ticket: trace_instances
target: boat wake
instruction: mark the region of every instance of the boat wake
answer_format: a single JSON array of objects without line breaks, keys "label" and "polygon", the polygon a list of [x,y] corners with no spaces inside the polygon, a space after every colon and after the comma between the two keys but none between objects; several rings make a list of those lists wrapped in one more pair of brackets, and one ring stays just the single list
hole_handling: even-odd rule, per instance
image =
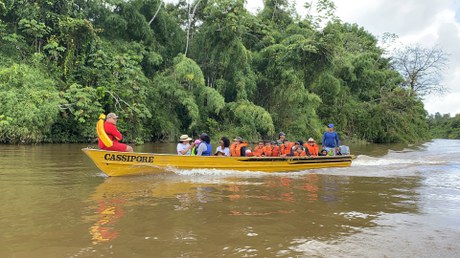
[{"label": "boat wake", "polygon": [[359,155],[353,162],[352,166],[377,166],[400,165],[410,165],[414,164],[421,165],[431,165],[442,164],[445,162],[441,161],[436,161],[419,158],[421,159],[417,159],[397,158],[388,157],[378,158],[377,158],[364,155]]},{"label": "boat wake", "polygon": [[237,171],[233,170],[215,169],[193,169],[189,170],[170,168],[169,170],[173,172],[178,175],[185,176],[201,176],[224,177],[222,178],[231,177],[257,178],[267,176],[290,176],[303,175],[307,173],[311,173],[312,170],[307,170],[288,172],[273,172],[269,173],[260,171]]}]

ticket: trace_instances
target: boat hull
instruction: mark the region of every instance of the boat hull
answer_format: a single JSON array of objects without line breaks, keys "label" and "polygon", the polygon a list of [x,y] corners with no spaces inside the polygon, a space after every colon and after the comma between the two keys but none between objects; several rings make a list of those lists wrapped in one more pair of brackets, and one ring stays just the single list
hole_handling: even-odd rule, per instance
[{"label": "boat hull", "polygon": [[81,149],[95,164],[99,169],[109,176],[124,176],[163,173],[174,168],[181,169],[211,169],[264,172],[286,172],[320,168],[335,167],[346,167],[351,165],[353,156],[349,155],[337,156],[315,157],[233,157],[211,156],[185,156],[166,154],[138,153],[132,153],[100,150],[87,148]]}]

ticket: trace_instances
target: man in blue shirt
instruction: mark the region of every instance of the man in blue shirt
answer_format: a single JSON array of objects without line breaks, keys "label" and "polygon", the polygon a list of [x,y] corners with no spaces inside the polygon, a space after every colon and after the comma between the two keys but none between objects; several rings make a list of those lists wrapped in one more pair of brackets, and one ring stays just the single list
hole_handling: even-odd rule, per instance
[{"label": "man in blue shirt", "polygon": [[334,124],[329,124],[328,127],[328,131],[325,132],[322,139],[322,148],[327,150],[328,154],[331,148],[335,156],[335,150],[338,150],[340,146],[340,143],[339,138],[337,132],[334,131]]}]

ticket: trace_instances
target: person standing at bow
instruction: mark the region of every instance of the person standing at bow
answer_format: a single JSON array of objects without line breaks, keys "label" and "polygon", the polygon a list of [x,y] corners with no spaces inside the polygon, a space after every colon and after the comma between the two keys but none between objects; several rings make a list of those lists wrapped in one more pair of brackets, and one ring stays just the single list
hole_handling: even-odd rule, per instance
[{"label": "person standing at bow", "polygon": [[284,143],[286,140],[287,142],[286,135],[284,132],[280,132],[278,135],[278,137],[279,137],[277,141],[276,140],[277,145],[281,147]]},{"label": "person standing at bow", "polygon": [[118,142],[122,140],[122,135],[118,130],[116,125],[118,120],[118,116],[114,113],[109,113],[106,117],[104,124],[104,130],[107,135],[113,143],[112,147],[107,147],[103,142],[99,136],[98,139],[98,145],[100,149],[107,150],[115,151],[128,152],[133,152],[133,148],[131,146]]},{"label": "person standing at bow", "polygon": [[331,149],[334,154],[340,147],[340,141],[337,132],[334,131],[334,124],[329,124],[328,127],[328,131],[325,132],[322,139],[322,148],[327,150],[328,153]]}]

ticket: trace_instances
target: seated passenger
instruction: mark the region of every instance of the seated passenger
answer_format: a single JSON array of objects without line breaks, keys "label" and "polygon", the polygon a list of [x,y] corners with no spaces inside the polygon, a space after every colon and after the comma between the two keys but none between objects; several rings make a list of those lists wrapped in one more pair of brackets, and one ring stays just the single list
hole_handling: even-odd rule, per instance
[{"label": "seated passenger", "polygon": [[294,144],[293,142],[285,141],[284,140],[284,144],[280,146],[280,156],[283,157],[289,156],[293,156],[293,152],[292,147],[293,149]]},{"label": "seated passenger", "polygon": [[319,155],[318,150],[319,152],[319,148],[318,146],[313,138],[309,138],[307,142],[307,143],[304,144],[304,146],[308,151],[308,153],[312,156],[317,156]]},{"label": "seated passenger", "polygon": [[319,156],[327,156],[328,154],[327,150],[326,149],[322,149],[320,153],[319,152]]},{"label": "seated passenger", "polygon": [[243,139],[240,137],[236,137],[234,140],[233,144],[230,147],[230,155],[233,156],[246,156],[246,152],[247,142],[243,142]]},{"label": "seated passenger", "polygon": [[191,150],[193,147],[194,146],[190,144],[190,141],[193,139],[186,134],[181,136],[179,142],[176,147],[177,153],[179,155],[189,155],[191,154]]},{"label": "seated passenger", "polygon": [[259,141],[257,146],[253,148],[255,149],[253,151],[254,156],[258,157],[265,156],[264,151],[264,143],[263,141]]},{"label": "seated passenger", "polygon": [[211,142],[210,138],[206,133],[202,133],[200,136],[201,143],[198,146],[196,155],[199,156],[211,156],[212,152],[212,145],[209,143]]},{"label": "seated passenger", "polygon": [[342,155],[341,150],[340,146],[339,148],[338,146],[335,150],[335,155]]},{"label": "seated passenger", "polygon": [[265,144],[263,151],[265,156],[272,156],[272,151],[273,147],[270,141],[267,141]]},{"label": "seated passenger", "polygon": [[271,144],[272,147],[271,151],[271,155],[269,156],[275,157],[279,157],[280,155],[280,147],[275,143],[277,142],[272,141]]},{"label": "seated passenger", "polygon": [[264,148],[264,153],[266,157],[278,157],[280,154],[279,147],[275,141],[267,141]]},{"label": "seated passenger", "polygon": [[298,144],[293,147],[294,149],[294,156],[302,157],[306,157],[307,155],[302,145]]},{"label": "seated passenger", "polygon": [[[294,147],[298,146],[302,147],[303,150],[305,150],[305,148],[303,148],[304,142],[302,140],[298,140],[294,143]],[[293,151],[295,150],[294,148]]]},{"label": "seated passenger", "polygon": [[230,142],[228,138],[226,137],[222,137],[220,140],[220,145],[216,148],[216,152],[213,154],[216,156],[230,156],[230,150],[229,145],[230,147]]},{"label": "seated passenger", "polygon": [[197,148],[200,144],[202,142],[198,139],[196,139],[192,144],[193,146],[191,150],[191,155],[194,156],[197,154]]}]

